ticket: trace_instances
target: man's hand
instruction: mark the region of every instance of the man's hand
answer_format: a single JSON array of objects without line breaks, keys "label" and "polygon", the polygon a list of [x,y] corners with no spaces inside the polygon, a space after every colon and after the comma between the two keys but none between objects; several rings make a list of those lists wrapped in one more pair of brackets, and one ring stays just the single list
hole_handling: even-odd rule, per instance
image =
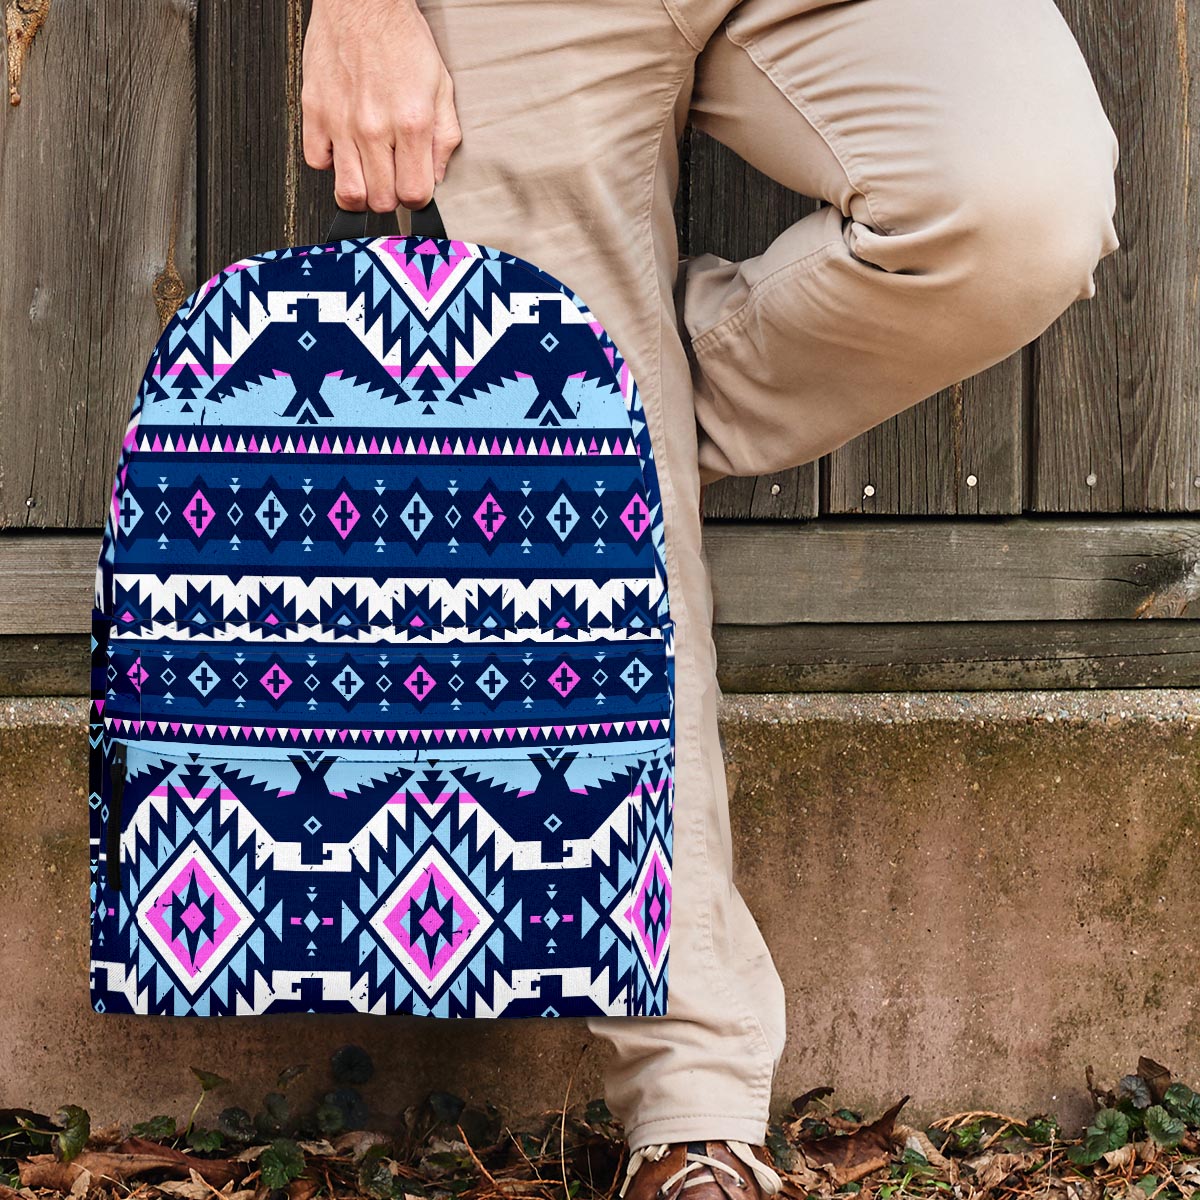
[{"label": "man's hand", "polygon": [[416,209],[428,202],[462,136],[453,101],[453,85],[428,26],[414,0],[314,0],[303,48],[303,144],[306,163],[317,169],[334,169],[336,202],[346,210],[386,212],[403,206]]}]

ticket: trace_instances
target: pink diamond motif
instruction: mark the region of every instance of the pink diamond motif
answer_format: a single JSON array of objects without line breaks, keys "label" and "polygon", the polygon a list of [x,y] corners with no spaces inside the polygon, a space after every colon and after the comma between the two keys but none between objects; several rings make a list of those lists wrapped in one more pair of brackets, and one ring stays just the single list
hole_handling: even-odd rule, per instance
[{"label": "pink diamond motif", "polygon": [[644,533],[648,525],[649,513],[645,503],[640,496],[635,494],[629,501],[621,513],[620,518],[635,539],[639,539]]},{"label": "pink diamond motif", "polygon": [[405,967],[412,979],[431,997],[455,975],[483,939],[493,919],[437,848],[431,846],[380,905],[370,922],[374,932]]},{"label": "pink diamond motif", "polygon": [[500,507],[493,494],[489,492],[473,514],[476,522],[489,541],[493,539],[501,526],[507,518]]},{"label": "pink diamond motif", "polygon": [[404,684],[418,700],[424,700],[436,682],[422,666],[417,665],[404,681]]},{"label": "pink diamond motif", "polygon": [[176,870],[167,870],[167,881],[139,907],[138,917],[185,986],[192,991],[210,974],[253,923],[249,912],[194,843],[190,843],[175,862]]},{"label": "pink diamond motif", "polygon": [[149,675],[142,666],[140,656],[140,654],[129,669],[127,674],[137,691],[141,692],[141,686]]},{"label": "pink diamond motif", "polygon": [[570,693],[579,681],[580,677],[564,660],[555,670],[549,679],[552,685],[564,698]]},{"label": "pink diamond motif", "polygon": [[275,699],[279,699],[292,683],[291,679],[280,666],[273,664],[259,680],[268,691]]},{"label": "pink diamond motif", "polygon": [[650,850],[635,888],[635,896],[630,912],[636,941],[643,958],[655,976],[660,972],[667,950],[671,925],[671,894],[670,870],[657,839]]},{"label": "pink diamond motif", "polygon": [[184,515],[197,537],[202,536],[215,515],[214,511],[202,492],[198,489],[186,506]]},{"label": "pink diamond motif", "polygon": [[337,531],[340,537],[345,538],[357,523],[360,517],[360,512],[350,499],[344,490],[334,503],[327,515]]},{"label": "pink diamond motif", "polygon": [[428,934],[432,936],[445,924],[445,918],[438,912],[434,909],[428,909],[418,922],[422,928]]},{"label": "pink diamond motif", "polygon": [[188,928],[194,932],[203,922],[205,918],[198,905],[192,902],[182,914],[181,919]]}]

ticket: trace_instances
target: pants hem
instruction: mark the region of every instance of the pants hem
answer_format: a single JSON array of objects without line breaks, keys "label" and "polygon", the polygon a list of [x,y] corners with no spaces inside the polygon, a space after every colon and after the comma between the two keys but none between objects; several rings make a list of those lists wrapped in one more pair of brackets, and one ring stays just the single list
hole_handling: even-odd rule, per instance
[{"label": "pants hem", "polygon": [[733,1140],[745,1142],[751,1145],[765,1144],[767,1121],[761,1117],[737,1116],[725,1113],[698,1113],[640,1121],[626,1133],[631,1151],[653,1144],[709,1140]]}]

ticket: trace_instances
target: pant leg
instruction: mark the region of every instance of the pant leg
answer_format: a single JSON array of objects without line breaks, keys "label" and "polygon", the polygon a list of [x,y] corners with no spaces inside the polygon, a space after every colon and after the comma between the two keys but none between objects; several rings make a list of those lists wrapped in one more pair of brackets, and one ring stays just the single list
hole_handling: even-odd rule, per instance
[{"label": "pant leg", "polygon": [[788,187],[830,202],[786,230],[761,255],[738,263],[707,255],[689,261],[679,285],[694,374],[702,479],[771,472],[815,459],[936,391],[991,366],[1037,336],[1076,299],[1093,296],[1095,264],[1119,245],[1113,222],[1118,144],[1077,43],[1052,0],[858,0],[850,4],[807,0],[741,0],[698,59],[693,104],[693,122]]},{"label": "pant leg", "polygon": [[773,1069],[783,1044],[783,988],[753,919],[734,887],[725,777],[717,725],[717,692],[708,577],[701,550],[696,428],[689,363],[678,330],[674,290],[678,264],[673,208],[677,179],[676,143],[686,111],[698,38],[673,0],[671,12],[661,0],[422,0],[422,8],[452,75],[463,136],[436,197],[449,235],[511,251],[551,272],[580,295],[611,334],[635,375],[647,418],[663,500],[668,582],[676,628],[676,756],[672,922],[667,1016],[659,1018],[603,1018],[589,1024],[612,1048],[606,1098],[636,1146],[708,1136],[762,1141]]}]

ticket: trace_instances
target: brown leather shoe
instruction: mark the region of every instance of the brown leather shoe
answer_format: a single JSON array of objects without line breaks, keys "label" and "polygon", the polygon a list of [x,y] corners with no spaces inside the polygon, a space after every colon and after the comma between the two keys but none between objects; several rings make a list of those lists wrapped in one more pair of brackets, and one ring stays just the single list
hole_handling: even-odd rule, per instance
[{"label": "brown leather shoe", "polygon": [[620,1195],[625,1200],[762,1200],[783,1191],[783,1181],[772,1166],[769,1154],[764,1147],[733,1141],[706,1141],[647,1146],[632,1153]]}]

